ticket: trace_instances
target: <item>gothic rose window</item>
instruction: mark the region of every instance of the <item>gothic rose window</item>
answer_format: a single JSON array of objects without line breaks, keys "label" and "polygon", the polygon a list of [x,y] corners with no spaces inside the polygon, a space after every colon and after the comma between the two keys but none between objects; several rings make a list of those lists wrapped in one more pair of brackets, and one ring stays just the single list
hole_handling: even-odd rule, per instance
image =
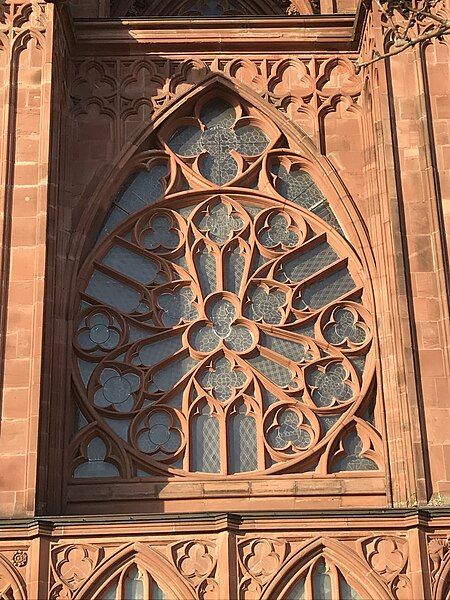
[{"label": "gothic rose window", "polygon": [[205,96],[156,131],[150,150],[138,157],[133,172],[114,201],[96,245],[80,273],[80,303],[74,331],[74,379],[78,408],[78,431],[74,440],[74,477],[143,477],[157,474],[210,477],[258,473],[275,474],[379,469],[379,440],[371,422],[370,405],[374,387],[373,328],[361,263],[346,241],[341,226],[298,151],[294,150],[275,124],[267,121],[255,108],[225,92],[218,97]]}]

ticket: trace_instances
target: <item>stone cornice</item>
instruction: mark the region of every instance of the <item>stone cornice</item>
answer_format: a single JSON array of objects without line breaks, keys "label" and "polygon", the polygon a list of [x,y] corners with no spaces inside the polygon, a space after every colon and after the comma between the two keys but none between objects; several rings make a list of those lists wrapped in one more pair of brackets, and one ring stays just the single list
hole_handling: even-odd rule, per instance
[{"label": "stone cornice", "polygon": [[142,53],[142,44],[146,44],[146,50],[156,53],[179,52],[192,56],[200,52],[230,52],[267,54],[311,51],[318,52],[354,52],[358,49],[367,11],[363,2],[356,15],[307,15],[299,17],[255,17],[243,19],[216,19],[156,18],[75,20],[75,29],[80,54],[99,54]]},{"label": "stone cornice", "polygon": [[384,508],[376,509],[288,511],[266,511],[219,513],[187,513],[177,514],[52,516],[16,519],[0,519],[0,540],[10,537],[28,539],[40,536],[91,535],[105,534],[142,535],[155,534],[164,535],[176,531],[182,533],[205,531],[244,531],[249,530],[268,531],[311,530],[320,525],[320,532],[337,530],[358,531],[370,525],[373,529],[409,529],[417,526],[426,530],[428,526],[447,529],[450,525],[450,507],[426,507],[422,508]]}]

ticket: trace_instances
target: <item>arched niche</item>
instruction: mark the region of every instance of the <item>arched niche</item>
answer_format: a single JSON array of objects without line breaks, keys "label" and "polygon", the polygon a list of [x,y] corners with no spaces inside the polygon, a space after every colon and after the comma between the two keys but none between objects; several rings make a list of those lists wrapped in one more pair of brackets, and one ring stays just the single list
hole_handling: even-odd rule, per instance
[{"label": "arched niche", "polygon": [[94,600],[121,600],[125,598],[129,600],[144,598],[151,600],[169,600],[180,598],[188,600],[195,600],[195,595],[192,590],[168,561],[155,551],[141,543],[135,543],[121,549],[100,566],[97,570],[77,591],[74,596],[74,600],[80,600],[87,598]]},{"label": "arched niche", "polygon": [[339,600],[346,598],[353,600],[364,600],[368,598],[376,598],[382,600],[390,600],[391,596],[386,586],[373,572],[368,565],[346,546],[335,540],[324,538],[313,540],[295,554],[289,560],[265,588],[261,596],[261,600],[269,600],[274,597],[283,600],[313,600],[317,598],[327,597],[331,600]]}]

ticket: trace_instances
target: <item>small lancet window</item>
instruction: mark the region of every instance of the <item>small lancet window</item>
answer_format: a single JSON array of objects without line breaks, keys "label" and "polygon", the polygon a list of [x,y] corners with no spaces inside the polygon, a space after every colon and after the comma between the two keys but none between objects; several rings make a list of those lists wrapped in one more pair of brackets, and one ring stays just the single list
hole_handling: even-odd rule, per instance
[{"label": "small lancet window", "polygon": [[147,570],[133,563],[128,569],[123,572],[112,582],[95,598],[98,600],[169,600],[169,598],[163,591]]},{"label": "small lancet window", "polygon": [[319,558],[309,567],[307,571],[294,585],[285,597],[285,600],[362,600],[361,596],[349,584],[340,569],[324,558]]}]

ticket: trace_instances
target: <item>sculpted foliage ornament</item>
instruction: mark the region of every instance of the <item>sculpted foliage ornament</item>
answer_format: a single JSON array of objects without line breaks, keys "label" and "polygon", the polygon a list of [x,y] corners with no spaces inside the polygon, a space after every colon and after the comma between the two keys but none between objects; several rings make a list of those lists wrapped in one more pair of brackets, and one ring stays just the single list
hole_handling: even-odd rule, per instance
[{"label": "sculpted foliage ornament", "polygon": [[113,477],[127,471],[210,477],[256,472],[271,474],[308,471],[320,462],[322,472],[379,469],[380,447],[376,431],[355,416],[367,403],[374,388],[373,326],[359,260],[345,240],[337,218],[297,152],[281,147],[287,143],[280,130],[255,108],[224,90],[217,96],[207,93],[159,128],[155,135],[154,148],[137,158],[133,171],[113,205],[96,246],[80,274],[80,302],[74,337],[75,361],[74,378],[79,406],[86,420],[96,422],[78,434],[73,443],[77,464],[74,477]]}]

